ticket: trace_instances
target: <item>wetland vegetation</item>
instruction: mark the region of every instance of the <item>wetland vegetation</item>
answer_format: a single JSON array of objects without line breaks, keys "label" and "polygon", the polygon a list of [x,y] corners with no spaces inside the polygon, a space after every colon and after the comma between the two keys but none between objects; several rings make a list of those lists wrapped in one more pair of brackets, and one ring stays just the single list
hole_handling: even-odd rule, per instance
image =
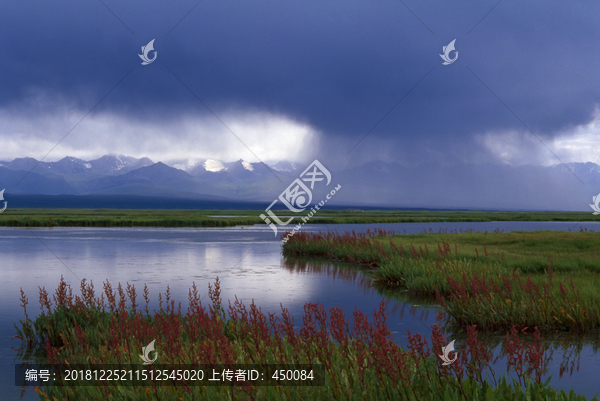
[{"label": "wetland vegetation", "polygon": [[[0,226],[27,227],[56,227],[60,226],[79,227],[222,227],[242,225],[266,224],[260,217],[262,210],[181,210],[159,209],[9,209],[0,214]],[[335,210],[320,209],[318,218],[312,218],[309,224],[372,224],[418,222],[481,222],[504,221],[595,221],[594,216],[589,213],[579,212],[505,212],[483,211],[461,211],[361,210],[357,209]],[[290,224],[298,223],[307,213],[298,213]],[[288,210],[277,210],[276,215],[293,215]]]},{"label": "wetland vegetation", "polygon": [[20,352],[29,352],[33,347],[43,348],[43,361],[51,366],[67,364],[86,367],[139,365],[139,349],[155,339],[161,351],[159,364],[173,368],[210,364],[300,364],[323,372],[323,385],[303,386],[257,386],[245,381],[237,385],[196,386],[177,378],[162,386],[125,386],[113,381],[96,386],[42,386],[34,389],[42,400],[71,399],[112,399],[145,400],[149,398],[165,400],[220,399],[251,400],[258,399],[281,400],[302,400],[325,399],[350,400],[366,399],[381,400],[407,399],[482,400],[586,400],[584,396],[553,389],[541,379],[549,360],[539,332],[535,330],[532,341],[526,343],[514,327],[506,334],[506,343],[500,355],[517,378],[496,377],[490,367],[494,354],[479,338],[475,326],[467,326],[465,349],[451,366],[444,366],[435,351],[448,343],[438,325],[433,325],[430,343],[419,334],[408,333],[409,346],[405,350],[393,342],[386,321],[388,315],[383,300],[371,318],[355,309],[352,324],[341,309],[333,307],[327,312],[322,305],[309,303],[305,305],[301,329],[295,330],[293,319],[283,305],[281,315],[265,314],[252,303],[249,309],[237,299],[225,309],[220,297],[219,279],[209,289],[210,307],[204,307],[195,284],[189,292],[187,313],[171,299],[168,286],[164,297],[159,293],[160,311],[148,311],[149,295],[147,287],[142,291],[146,306],[138,309],[136,288],[128,284],[124,289],[119,283],[116,294],[107,280],[100,298],[96,296],[93,284],[82,279],[79,296],[62,280],[52,297],[44,288],[40,288],[39,301],[42,312],[35,320],[28,319],[28,297],[21,290],[21,304],[25,311],[25,318],[16,329],[25,346]]},{"label": "wetland vegetation", "polygon": [[[97,297],[92,283],[81,282],[79,297],[62,279],[53,296],[41,287],[39,297],[41,314],[30,320],[26,294],[20,293],[25,317],[15,329],[23,344],[19,357],[52,365],[140,365],[139,349],[154,340],[162,351],[159,364],[173,366],[217,364],[299,364],[318,367],[324,371],[324,386],[255,386],[248,383],[234,386],[193,386],[178,380],[167,386],[120,386],[116,384],[77,387],[43,386],[35,389],[41,399],[217,399],[375,399],[524,400],[528,399],[583,400],[587,397],[552,388],[544,376],[553,351],[544,337],[552,331],[585,336],[600,328],[600,298],[596,290],[600,283],[600,233],[587,231],[485,232],[445,232],[398,235],[391,231],[377,230],[364,233],[295,233],[283,246],[284,255],[325,256],[363,265],[375,279],[375,286],[386,289],[401,288],[409,294],[431,300],[443,309],[446,326],[433,325],[431,339],[408,332],[408,347],[395,345],[386,323],[387,315],[383,301],[370,318],[356,309],[349,320],[344,311],[334,306],[327,312],[321,304],[306,303],[301,325],[296,324],[284,306],[280,314],[265,314],[253,304],[248,308],[236,299],[226,307],[221,300],[218,279],[209,290],[210,305],[203,307],[195,283],[190,291],[187,312],[171,300],[169,289],[159,296],[159,311],[149,311],[149,290],[144,289],[145,308],[139,307],[135,286],[118,284],[116,293],[107,281]],[[461,345],[458,361],[444,367],[437,352],[448,343],[445,333],[449,328]],[[220,214],[233,221],[249,217],[251,212],[203,211],[194,216],[199,220]],[[503,359],[510,374],[497,377],[490,364]],[[150,218],[141,211],[124,211],[120,216],[106,214],[107,219],[137,214],[140,222]],[[172,218],[175,211],[167,211],[162,219]]]},{"label": "wetland vegetation", "polygon": [[514,325],[521,330],[531,329],[536,326],[543,330],[574,330],[585,331],[600,328],[600,253],[600,233],[582,231],[578,232],[544,231],[503,233],[499,232],[428,233],[398,236],[394,233],[381,230],[364,233],[296,233],[282,246],[286,255],[322,255],[367,265],[374,269],[374,277],[382,284],[399,286],[416,295],[435,297],[448,316],[450,324],[461,326],[475,325],[482,330],[505,330]]}]

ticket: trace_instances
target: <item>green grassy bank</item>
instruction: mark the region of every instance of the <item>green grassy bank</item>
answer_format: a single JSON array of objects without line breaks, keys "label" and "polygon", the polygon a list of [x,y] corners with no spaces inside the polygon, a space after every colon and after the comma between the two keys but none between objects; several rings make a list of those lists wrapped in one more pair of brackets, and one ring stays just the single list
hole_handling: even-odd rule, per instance
[{"label": "green grassy bank", "polygon": [[[264,211],[250,210],[178,210],[156,209],[151,210],[139,209],[9,209],[0,214],[0,226],[25,227],[55,227],[59,226],[102,227],[222,227],[242,225],[265,224],[259,216]],[[316,214],[317,218],[310,219],[310,224],[370,224],[416,222],[477,222],[510,221],[598,221],[591,213],[567,212],[502,212],[468,211],[363,211],[356,209],[337,211],[320,209]],[[290,224],[297,224],[304,215],[300,214],[296,215],[288,211],[275,211],[279,216],[294,215],[294,219]]]},{"label": "green grassy bank", "polygon": [[426,234],[394,236],[393,233],[379,231],[366,234],[321,234],[297,233],[283,245],[284,255],[320,255],[369,265],[375,270],[374,277],[382,284],[399,286],[416,295],[435,297],[448,315],[451,323],[460,326],[476,325],[484,330],[504,330],[514,325],[521,329],[533,328],[584,331],[600,328],[600,232],[582,232],[540,231],[535,232]]}]

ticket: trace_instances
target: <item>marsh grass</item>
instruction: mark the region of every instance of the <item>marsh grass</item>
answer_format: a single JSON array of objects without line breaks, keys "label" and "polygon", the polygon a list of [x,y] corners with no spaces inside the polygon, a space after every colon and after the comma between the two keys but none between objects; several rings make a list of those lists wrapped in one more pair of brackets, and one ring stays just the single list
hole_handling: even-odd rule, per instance
[{"label": "marsh grass", "polygon": [[[52,227],[65,226],[88,227],[224,227],[240,225],[266,224],[259,216],[265,210],[184,210],[162,209],[15,209],[10,207],[0,215],[0,226],[29,227]],[[370,210],[358,213],[347,210],[332,210],[320,209],[319,218],[311,219],[310,224],[370,224],[416,222],[420,223],[435,222],[481,222],[506,221],[596,221],[590,213],[564,212],[497,212],[465,211],[440,211]],[[298,213],[291,224],[299,222],[303,215]],[[290,211],[278,210],[277,215],[288,215]],[[214,217],[219,215],[232,217]]]},{"label": "marsh grass", "polygon": [[172,301],[169,286],[164,296],[159,294],[160,311],[149,312],[149,292],[146,285],[143,292],[145,307],[139,308],[135,286],[118,284],[116,293],[109,282],[104,282],[104,292],[97,298],[92,283],[80,282],[81,296],[75,295],[63,278],[52,297],[44,288],[40,288],[39,298],[41,313],[34,321],[30,319],[27,311],[28,299],[21,289],[21,301],[26,317],[17,328],[17,335],[30,347],[43,346],[45,361],[51,364],[139,364],[138,356],[140,348],[154,339],[161,350],[161,364],[268,363],[323,365],[325,370],[325,385],[308,387],[260,387],[251,385],[212,387],[169,386],[155,387],[125,387],[116,385],[72,387],[49,386],[35,389],[41,399],[193,400],[198,399],[225,400],[311,400],[316,399],[359,400],[433,399],[456,400],[525,400],[542,398],[548,400],[586,400],[583,396],[553,389],[542,379],[548,359],[538,330],[530,344],[523,343],[514,327],[507,334],[505,357],[518,379],[509,383],[505,375],[497,380],[489,365],[493,355],[478,338],[476,327],[470,326],[457,362],[445,367],[432,350],[438,350],[448,342],[438,325],[432,326],[431,346],[421,335],[408,333],[408,351],[399,347],[391,340],[384,300],[374,311],[371,319],[355,308],[352,325],[341,308],[333,307],[327,313],[321,304],[306,303],[301,328],[295,331],[293,318],[282,305],[281,317],[270,313],[266,316],[253,302],[249,309],[238,299],[225,310],[222,304],[218,278],[209,289],[210,307],[203,307],[195,283],[189,292],[187,313]]},{"label": "marsh grass", "polygon": [[0,225],[16,227],[58,227],[62,226],[75,227],[227,227],[241,225],[248,225],[264,223],[258,216],[254,217],[243,216],[237,217],[212,217],[211,211],[162,210],[86,209],[8,209],[0,215]]},{"label": "marsh grass", "polygon": [[[505,330],[515,325],[522,330],[537,326],[542,329],[577,330],[584,331],[600,328],[600,261],[600,248],[594,245],[600,243],[600,234],[593,232],[541,232],[426,234],[396,236],[394,232],[376,230],[363,233],[298,233],[282,246],[285,254],[322,255],[367,265],[374,269],[374,276],[379,282],[403,287],[415,295],[436,297],[454,325],[463,326],[474,325],[485,330]],[[542,270],[539,264],[545,257],[545,264]]]},{"label": "marsh grass", "polygon": [[475,261],[485,258],[491,262],[505,262],[512,268],[524,273],[546,273],[549,257],[553,261],[556,272],[566,272],[586,270],[600,273],[600,233],[591,231],[549,231],[541,231],[481,232],[446,233],[442,232],[435,232],[416,234],[398,238],[390,238],[398,246],[404,244],[407,248],[411,245],[417,248],[428,246],[432,251],[437,249],[437,244],[450,243],[452,255],[457,258]]}]

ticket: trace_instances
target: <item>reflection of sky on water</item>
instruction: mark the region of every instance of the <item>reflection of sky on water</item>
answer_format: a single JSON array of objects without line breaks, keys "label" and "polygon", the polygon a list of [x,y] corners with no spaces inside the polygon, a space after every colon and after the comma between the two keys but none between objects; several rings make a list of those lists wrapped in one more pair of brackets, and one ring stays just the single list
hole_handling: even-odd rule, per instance
[{"label": "reflection of sky on water", "polygon": [[[105,280],[109,280],[115,289],[118,282],[136,284],[140,302],[144,283],[149,286],[151,299],[150,310],[158,308],[158,292],[164,293],[168,284],[173,298],[186,308],[189,287],[195,282],[206,306],[209,301],[207,294],[208,285],[218,275],[222,283],[222,297],[225,305],[236,296],[248,306],[252,300],[265,312],[280,313],[282,304],[292,313],[297,329],[302,323],[303,307],[306,302],[320,302],[327,310],[334,306],[342,307],[349,320],[356,306],[372,320],[372,313],[385,295],[388,315],[388,324],[396,342],[403,346],[407,343],[406,330],[429,337],[439,309],[431,306],[430,301],[405,297],[404,292],[373,288],[368,274],[345,263],[335,263],[325,260],[282,258],[279,242],[267,226],[255,226],[243,228],[191,229],[94,229],[72,228],[37,229],[32,232],[26,229],[0,229],[0,254],[3,276],[0,286],[0,333],[0,389],[15,390],[13,379],[14,353],[10,345],[18,346],[18,340],[9,340],[15,334],[13,324],[24,317],[19,303],[19,287],[23,288],[29,299],[28,311],[31,318],[38,313],[38,285],[51,291],[55,289],[62,275],[78,295],[80,278],[93,280],[98,296]],[[598,355],[593,353],[588,345],[580,353],[581,365],[580,373],[558,380],[562,354],[556,351],[550,367],[554,385],[592,395],[597,391],[590,374],[599,370]],[[398,231],[419,232],[425,228],[458,223],[440,223],[377,225]],[[370,225],[335,226],[339,233],[344,230],[374,228]],[[481,223],[481,230],[494,230],[489,225],[498,223]],[[324,226],[315,225],[306,228],[315,231],[324,230]],[[474,228],[480,223],[462,223],[464,228]],[[562,227],[573,227],[574,223],[563,223]],[[517,224],[514,229],[523,229],[524,224]],[[504,373],[501,362],[497,372]]]}]

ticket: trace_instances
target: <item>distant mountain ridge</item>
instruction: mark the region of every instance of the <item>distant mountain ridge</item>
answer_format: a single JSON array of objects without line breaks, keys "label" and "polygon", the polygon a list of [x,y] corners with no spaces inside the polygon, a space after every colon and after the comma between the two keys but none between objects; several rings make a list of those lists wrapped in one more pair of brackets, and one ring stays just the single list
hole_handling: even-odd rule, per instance
[{"label": "distant mountain ridge", "polygon": [[24,170],[42,174],[47,173],[51,173],[67,177],[78,176],[85,176],[121,174],[142,167],[148,166],[155,163],[148,158],[144,158],[138,159],[131,157],[120,155],[105,155],[98,159],[87,161],[73,157],[66,157],[56,162],[39,162],[35,159],[27,157],[14,159],[12,162],[0,162],[0,167],[5,167],[11,170],[16,171]]},{"label": "distant mountain ridge", "polygon": [[[600,192],[600,166],[594,163],[570,163],[547,167],[526,165],[516,166],[491,164],[473,165],[465,164],[446,166],[430,163],[411,168],[393,162],[374,161],[338,169],[323,163],[330,169],[333,184],[343,186],[332,202],[341,204],[394,206],[412,208],[459,208],[525,210],[588,210],[592,197]],[[225,162],[213,159],[183,160],[168,163],[154,162],[148,158],[137,158],[120,155],[107,155],[88,161],[68,156],[56,162],[40,162],[31,158],[19,158],[9,162],[0,162],[0,189],[6,189],[5,194],[74,195],[106,195],[149,196],[188,199],[201,199],[262,202],[275,200],[308,166],[285,161],[271,165],[247,162],[241,159],[233,162]],[[314,188],[313,203],[318,203],[329,188]]]}]

